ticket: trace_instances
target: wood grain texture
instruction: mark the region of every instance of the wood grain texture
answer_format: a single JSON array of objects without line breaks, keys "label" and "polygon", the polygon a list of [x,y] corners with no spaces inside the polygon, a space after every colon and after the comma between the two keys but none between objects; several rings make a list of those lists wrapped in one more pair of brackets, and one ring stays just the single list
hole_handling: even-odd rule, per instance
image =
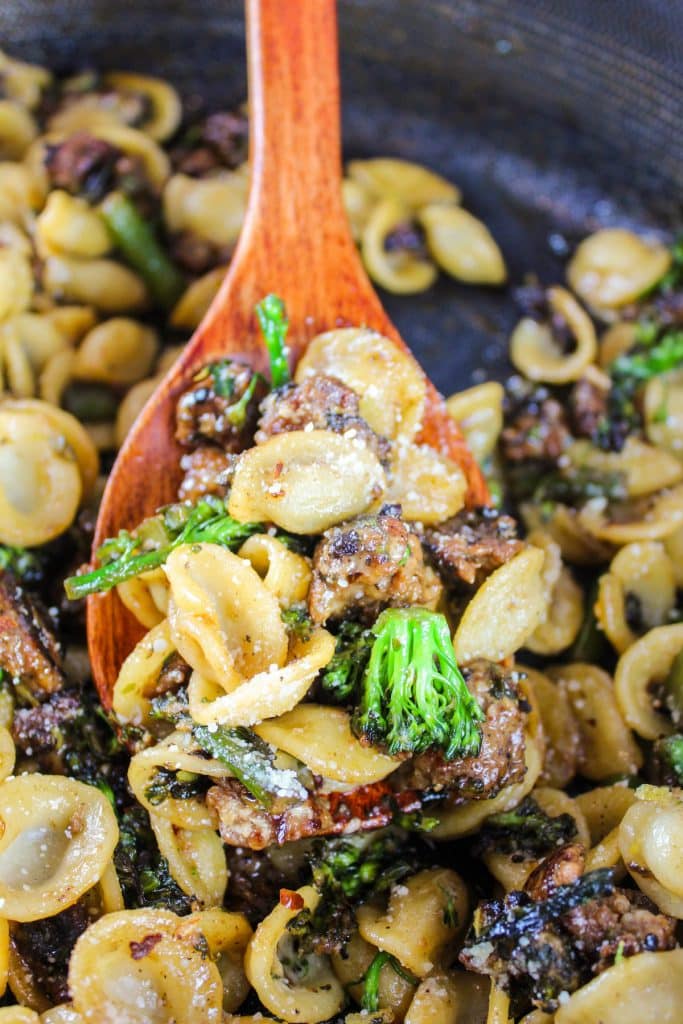
[{"label": "wood grain texture", "polygon": [[[120,452],[104,492],[93,548],[122,528],[132,528],[160,506],[174,500],[180,479],[180,449],[174,440],[174,405],[194,372],[209,360],[232,353],[264,371],[268,363],[254,312],[255,304],[270,291],[284,298],[291,327],[288,338],[294,363],[314,335],[336,326],[367,325],[392,338],[402,349],[406,347],[383,309],[367,277],[350,234],[341,199],[341,158],[336,16],[335,0],[246,0],[252,182],[246,218],[233,260],[217,297],[183,353],[142,412]],[[113,592],[88,598],[88,643],[94,678],[102,701],[108,708],[120,664],[144,633]],[[446,413],[443,400],[430,383],[421,440],[449,454],[466,470],[470,504],[484,504],[488,498],[486,485],[458,429]]]}]

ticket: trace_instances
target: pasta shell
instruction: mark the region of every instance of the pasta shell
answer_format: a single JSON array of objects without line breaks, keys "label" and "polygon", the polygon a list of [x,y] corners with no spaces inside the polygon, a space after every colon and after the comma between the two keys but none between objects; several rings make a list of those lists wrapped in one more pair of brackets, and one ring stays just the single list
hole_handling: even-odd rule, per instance
[{"label": "pasta shell", "polygon": [[383,494],[386,484],[384,472],[376,456],[360,441],[323,430],[287,432],[272,436],[265,442],[243,453],[235,471],[228,504],[230,514],[241,522],[256,521],[272,522],[284,529],[297,534],[315,534],[365,511]]}]

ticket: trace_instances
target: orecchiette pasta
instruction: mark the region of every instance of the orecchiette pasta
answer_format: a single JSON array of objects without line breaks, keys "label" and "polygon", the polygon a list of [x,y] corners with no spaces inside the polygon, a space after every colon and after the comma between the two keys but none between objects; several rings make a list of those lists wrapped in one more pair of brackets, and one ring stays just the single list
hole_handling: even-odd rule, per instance
[{"label": "orecchiette pasta", "polygon": [[408,249],[396,248],[387,245],[387,239],[403,224],[410,221],[410,209],[393,198],[380,200],[369,215],[361,233],[361,249],[363,260],[372,279],[389,291],[398,294],[414,294],[428,289],[434,282],[438,273],[437,267],[425,254]]},{"label": "orecchiette pasta", "polygon": [[348,163],[347,168],[350,177],[375,198],[389,197],[418,208],[430,203],[458,203],[461,197],[460,190],[440,175],[416,163],[396,158],[376,158],[364,160],[353,160]]},{"label": "orecchiette pasta", "polygon": [[654,378],[648,382],[644,392],[643,405],[645,424],[645,431],[649,441],[680,459],[683,455],[683,374],[679,370]]},{"label": "orecchiette pasta", "polygon": [[85,260],[64,256],[49,256],[45,262],[43,281],[45,288],[50,295],[61,300],[94,306],[102,312],[112,314],[140,310],[148,304],[148,295],[144,283],[133,271],[112,260],[101,258]]},{"label": "orecchiette pasta", "polygon": [[[332,963],[336,976],[356,1003],[361,1003],[363,995],[363,980],[378,951],[376,947],[364,940],[358,932],[354,932],[346,946],[343,956],[336,953],[332,955]],[[388,964],[384,964],[379,971],[378,980],[378,993],[380,1005],[391,1015],[401,1019],[408,1009],[415,990],[415,984],[409,980],[409,976],[397,972]]]},{"label": "orecchiette pasta", "polygon": [[671,252],[663,245],[648,242],[630,231],[618,228],[607,228],[592,234],[579,245],[568,267],[567,276],[570,285],[583,300],[597,310],[618,308],[635,300],[665,274],[671,263]]},{"label": "orecchiette pasta", "polygon": [[377,458],[361,441],[324,430],[303,431],[298,430],[275,435],[242,455],[235,471],[228,504],[230,514],[240,521],[269,521],[293,533],[318,533],[337,523],[367,510],[383,494],[386,484],[385,474]]},{"label": "orecchiette pasta", "polygon": [[223,844],[216,832],[212,828],[186,829],[175,825],[166,818],[151,814],[151,823],[160,851],[167,861],[171,875],[180,888],[203,907],[222,905],[228,881],[228,872]]},{"label": "orecchiette pasta", "polygon": [[168,619],[163,619],[150,629],[149,633],[139,642],[124,662],[117,678],[112,697],[112,707],[122,721],[131,724],[147,724],[150,707],[150,698],[154,693],[162,667],[174,650]]},{"label": "orecchiette pasta", "polygon": [[167,182],[163,195],[164,219],[171,232],[190,231],[198,237],[218,246],[228,248],[236,243],[244,217],[249,185],[249,176],[240,172],[224,172],[211,178],[198,179],[182,174],[174,174]]},{"label": "orecchiette pasta", "polygon": [[132,1024],[148,1024],[149,1020],[173,1021],[177,1024],[219,1024],[222,1019],[222,983],[217,967],[211,958],[203,954],[201,945],[197,940],[201,933],[188,934],[181,919],[168,910],[125,910],[106,915],[89,927],[76,943],[69,965],[69,986],[75,1008],[85,1021],[100,1024],[119,1024],[123,1019]]},{"label": "orecchiette pasta", "polygon": [[673,726],[670,719],[655,709],[653,702],[654,687],[665,679],[675,658],[683,647],[683,624],[673,624],[652,629],[628,648],[620,658],[615,671],[615,696],[625,722],[641,737],[652,740],[672,732]]},{"label": "orecchiette pasta", "polygon": [[104,77],[105,83],[118,90],[140,94],[147,100],[152,112],[146,117],[142,126],[144,131],[154,140],[163,141],[173,135],[180,123],[182,112],[180,100],[176,90],[168,83],[161,78],[127,72],[109,72]]},{"label": "orecchiette pasta", "polygon": [[227,265],[222,265],[213,269],[191,283],[183,293],[174,308],[169,319],[170,324],[175,328],[193,330],[198,326],[216,295],[227,271]]},{"label": "orecchiette pasta", "polygon": [[595,611],[598,621],[618,653],[623,653],[637,638],[627,619],[626,605],[629,598],[635,598],[638,603],[638,615],[643,627],[650,628],[664,624],[675,604],[676,596],[676,584],[673,563],[660,542],[641,542],[627,545],[619,551],[611,563],[609,572],[601,577]]},{"label": "orecchiette pasta", "polygon": [[441,971],[436,970],[421,982],[416,991],[405,1017],[405,1024],[459,1024],[469,1016],[472,1021],[485,1021],[487,1012],[489,999],[489,985],[487,980],[470,973]]},{"label": "orecchiette pasta", "polygon": [[239,557],[247,559],[262,579],[265,586],[278,600],[282,607],[287,608],[306,600],[312,576],[309,564],[305,557],[294,552],[276,538],[265,534],[257,534],[249,538],[239,549]]},{"label": "orecchiette pasta", "polygon": [[118,839],[116,818],[106,797],[96,789],[71,779],[33,774],[8,779],[0,785],[0,817],[3,827],[0,843],[0,908],[3,914],[14,921],[31,921],[51,916],[70,905],[96,884],[106,868]]},{"label": "orecchiette pasta", "polygon": [[674,794],[665,789],[645,786],[636,791],[636,800],[626,811],[619,827],[619,848],[626,867],[636,883],[664,912],[680,919],[683,917],[683,804],[678,793]]},{"label": "orecchiette pasta", "polygon": [[217,828],[216,814],[208,808],[203,797],[176,798],[171,795],[159,803],[151,801],[148,792],[156,774],[160,768],[175,772],[186,772],[193,776],[204,776],[215,779],[225,778],[231,773],[221,761],[204,758],[194,745],[189,734],[184,732],[174,732],[159,743],[136,754],[131,759],[128,772],[129,784],[136,798],[150,814],[163,818],[180,828],[192,829]]},{"label": "orecchiette pasta", "polygon": [[62,533],[74,520],[83,492],[82,476],[74,452],[61,431],[56,431],[43,413],[6,408],[4,404],[0,406],[0,543],[27,546],[45,543]]},{"label": "orecchiette pasta", "polygon": [[467,487],[467,480],[461,468],[450,459],[428,446],[397,442],[393,449],[385,500],[390,503],[400,503],[404,519],[411,521],[418,521],[428,525],[442,522],[459,512],[464,506]]},{"label": "orecchiette pasta", "polygon": [[603,1024],[639,1024],[646,1019],[655,1020],[662,1024],[676,1024],[679,1018],[683,989],[683,950],[678,949],[667,952],[644,953],[625,959],[611,967],[572,995],[559,1009],[555,1016],[555,1024],[584,1024],[588,1021],[599,1021]]},{"label": "orecchiette pasta", "polygon": [[567,785],[575,775],[579,752],[579,732],[570,701],[565,690],[543,673],[531,668],[520,664],[519,670],[526,678],[526,684],[530,688],[539,711],[545,743],[544,759],[541,780],[548,785],[561,788]]},{"label": "orecchiette pasta", "polygon": [[616,688],[608,674],[595,665],[575,663],[564,666],[557,666],[547,669],[548,675],[564,689],[570,703],[580,734],[578,764],[578,771],[587,778],[600,781],[609,778],[617,773],[636,774],[642,763],[642,755],[622,716],[615,692]]},{"label": "orecchiette pasta", "polygon": [[374,331],[357,328],[345,328],[321,334],[312,340],[296,368],[295,379],[299,382],[314,374],[323,373],[338,377],[359,395],[361,414],[375,431],[388,438],[411,440],[417,432],[423,415],[426,390],[424,375],[412,358],[400,351],[393,342]]},{"label": "orecchiette pasta", "polygon": [[36,240],[44,256],[54,253],[86,258],[100,257],[106,255],[112,247],[112,242],[104,222],[85,200],[69,195],[66,191],[56,190],[49,194],[45,206],[36,220]]},{"label": "orecchiette pasta", "polygon": [[462,207],[437,202],[421,207],[418,215],[420,223],[425,230],[428,249],[438,265],[456,279],[469,283],[499,285],[505,282],[507,274],[503,257],[497,244],[485,225]]},{"label": "orecchiette pasta", "polygon": [[546,610],[546,606],[542,573],[545,554],[540,549],[529,546],[492,574],[478,591],[466,608],[455,634],[454,643],[456,657],[461,664],[480,657],[499,662],[521,647],[541,622]]},{"label": "orecchiette pasta", "polygon": [[560,286],[548,289],[548,302],[552,313],[563,318],[570,330],[575,343],[575,349],[566,355],[556,344],[550,327],[528,317],[521,320],[510,339],[510,357],[515,367],[531,380],[559,384],[577,380],[594,360],[597,352],[597,339],[592,321],[571,294]]},{"label": "orecchiette pasta", "polygon": [[227,912],[217,907],[195,913],[184,920],[179,930],[182,935],[186,929],[189,935],[199,930],[208,944],[210,953],[220,973],[223,986],[223,1009],[227,1013],[237,1010],[248,994],[249,986],[243,967],[244,952],[253,934],[252,929],[243,914]]},{"label": "orecchiette pasta", "polygon": [[97,325],[84,337],[77,351],[73,374],[80,378],[116,385],[129,385],[138,382],[150,372],[157,353],[158,339],[154,330],[132,319],[116,316]]},{"label": "orecchiette pasta", "polygon": [[503,423],[503,412],[502,408],[504,392],[502,385],[494,381],[488,381],[452,395],[447,400],[446,405],[448,413],[459,425],[475,458],[481,463],[494,451]]},{"label": "orecchiette pasta", "polygon": [[366,785],[383,779],[399,766],[400,760],[384,755],[374,748],[362,744],[352,733],[349,714],[342,709],[307,703],[299,705],[284,715],[261,723],[255,730],[268,743],[292,755],[317,774],[329,779],[349,784]]},{"label": "orecchiette pasta", "polygon": [[281,943],[286,936],[286,925],[302,908],[314,912],[321,895],[310,885],[297,890],[297,909],[291,909],[281,902],[258,926],[246,950],[244,963],[247,976],[264,1006],[290,1024],[304,1021],[313,1024],[326,1020],[341,1010],[344,1000],[344,992],[327,958],[313,955],[309,958],[307,969],[302,979],[288,978],[286,961],[282,960]]}]

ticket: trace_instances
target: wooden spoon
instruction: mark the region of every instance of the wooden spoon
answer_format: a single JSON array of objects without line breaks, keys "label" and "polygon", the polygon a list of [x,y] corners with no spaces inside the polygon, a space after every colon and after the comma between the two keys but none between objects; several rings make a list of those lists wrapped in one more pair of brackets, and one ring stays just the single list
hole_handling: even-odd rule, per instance
[{"label": "wooden spoon", "polygon": [[[174,439],[176,402],[198,368],[213,359],[234,354],[263,371],[268,361],[254,312],[255,303],[272,291],[284,298],[290,323],[288,339],[295,362],[313,336],[337,326],[366,325],[384,334],[405,350],[406,346],[387,317],[362,267],[342,206],[339,89],[335,0],[246,0],[250,127],[251,189],[245,221],[234,257],[217,297],[182,354],[141,413],[118,456],[102,499],[93,548],[122,528],[129,529],[177,497],[182,451]],[[144,633],[114,592],[88,598],[88,643],[94,679],[104,706],[109,707],[120,664]],[[430,383],[420,440],[450,455],[467,472],[469,504],[484,504],[487,499],[486,485],[458,429],[446,413],[443,400]]]}]

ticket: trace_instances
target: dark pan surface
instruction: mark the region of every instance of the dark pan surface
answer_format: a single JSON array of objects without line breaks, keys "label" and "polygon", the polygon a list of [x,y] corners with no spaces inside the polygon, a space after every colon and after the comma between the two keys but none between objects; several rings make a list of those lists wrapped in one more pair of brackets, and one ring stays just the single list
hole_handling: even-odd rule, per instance
[{"label": "dark pan surface", "polygon": [[[680,52],[683,35],[683,5],[667,0],[375,0],[339,0],[346,154],[351,155],[397,155],[421,161],[455,180],[463,188],[466,206],[485,220],[503,248],[514,284],[533,268],[547,283],[558,279],[563,251],[582,235],[602,224],[623,223],[673,234],[680,224],[683,177],[683,81]],[[242,99],[245,91],[242,4],[237,0],[120,0],[4,0],[0,6],[0,40],[9,52],[68,71],[86,65],[135,68],[169,77],[187,96],[202,96],[212,107]],[[439,387],[448,392],[486,374],[501,376],[507,371],[504,350],[515,312],[508,294],[461,286],[443,278],[427,295],[406,298],[383,296],[393,319]]]}]

